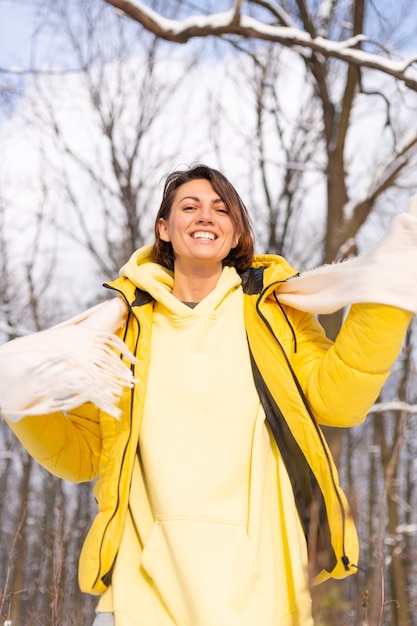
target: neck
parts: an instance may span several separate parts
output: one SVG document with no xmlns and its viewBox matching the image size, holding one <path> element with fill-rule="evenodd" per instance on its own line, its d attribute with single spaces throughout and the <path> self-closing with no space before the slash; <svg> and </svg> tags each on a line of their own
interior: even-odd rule
<svg viewBox="0 0 417 626">
<path fill-rule="evenodd" d="M 222 270 L 222 264 L 221 266 L 212 269 L 206 268 L 196 268 L 191 272 L 185 272 L 180 268 L 175 267 L 174 272 L 174 283 L 172 292 L 175 297 L 184 302 L 200 302 L 215 289 Z"/>
</svg>

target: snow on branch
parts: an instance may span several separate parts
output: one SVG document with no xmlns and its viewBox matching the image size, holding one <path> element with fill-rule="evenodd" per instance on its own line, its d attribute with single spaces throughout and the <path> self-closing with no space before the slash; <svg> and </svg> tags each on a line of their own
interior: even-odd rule
<svg viewBox="0 0 417 626">
<path fill-rule="evenodd" d="M 31 68 L 27 69 L 17 66 L 11 66 L 9 67 L 0 67 L 0 74 L 15 75 L 19 75 L 23 76 L 26 75 L 53 76 L 57 76 L 69 74 L 73 73 L 78 74 L 82 72 L 84 68 L 78 67 L 79 68 L 59 69 L 39 69 Z"/>
<path fill-rule="evenodd" d="M 356 66 L 367 67 L 394 77 L 404 83 L 408 88 L 417 91 L 417 72 L 413 72 L 413 66 L 417 61 L 417 57 L 396 61 L 363 51 L 355 46 L 366 40 L 364 34 L 352 37 L 342 42 L 332 41 L 322 37 L 311 37 L 310 34 L 293 26 L 273 25 L 264 23 L 254 18 L 240 13 L 240 3 L 236 2 L 235 6 L 227 12 L 191 16 L 181 20 L 168 19 L 153 10 L 140 0 L 103 0 L 130 18 L 140 23 L 156 36 L 175 43 L 187 43 L 191 38 L 212 36 L 221 37 L 232 35 L 247 39 L 258 39 L 279 43 L 290 48 L 300 47 L 317 52 L 326 57 L 336 58 Z"/>
<path fill-rule="evenodd" d="M 411 414 L 417 413 L 417 405 L 409 404 L 405 402 L 397 400 L 398 401 L 383 402 L 374 404 L 368 414 L 380 413 L 388 411 L 399 411 Z"/>
</svg>

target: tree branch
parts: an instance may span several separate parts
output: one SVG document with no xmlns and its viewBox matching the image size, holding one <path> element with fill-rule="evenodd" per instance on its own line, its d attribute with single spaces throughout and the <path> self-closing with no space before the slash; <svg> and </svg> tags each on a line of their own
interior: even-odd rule
<svg viewBox="0 0 417 626">
<path fill-rule="evenodd" d="M 396 61 L 354 48 L 368 39 L 363 35 L 354 36 L 342 42 L 331 41 L 320 36 L 313 37 L 309 34 L 294 27 L 278 26 L 264 23 L 247 15 L 240 15 L 240 20 L 236 22 L 236 7 L 227 12 L 206 15 L 198 15 L 179 20 L 168 19 L 158 13 L 139 0 L 103 0 L 121 11 L 130 18 L 140 23 L 148 30 L 158 37 L 174 43 L 185 43 L 193 38 L 213 36 L 218 37 L 235 36 L 262 40 L 278 43 L 290 48 L 299 47 L 318 52 L 327 58 L 335 58 L 353 65 L 367 67 L 391 76 L 404 83 L 409 89 L 417 91 L 417 73 L 414 77 L 409 70 L 417 61 L 417 57 Z"/>
<path fill-rule="evenodd" d="M 414 414 L 417 413 L 417 404 L 410 404 L 403 401 L 397 400 L 390 402 L 382 402 L 374 404 L 371 408 L 368 414 L 383 413 L 389 411 L 399 411 L 410 414 Z"/>
</svg>

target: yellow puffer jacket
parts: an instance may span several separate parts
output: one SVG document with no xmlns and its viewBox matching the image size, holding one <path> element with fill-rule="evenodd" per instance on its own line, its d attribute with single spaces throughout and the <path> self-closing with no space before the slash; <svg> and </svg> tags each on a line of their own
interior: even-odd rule
<svg viewBox="0 0 417 626">
<path fill-rule="evenodd" d="M 319 582 L 331 576 L 340 578 L 355 572 L 358 559 L 358 541 L 346 500 L 338 484 L 337 473 L 318 423 L 344 427 L 361 422 L 376 398 L 397 356 L 412 314 L 390 306 L 366 304 L 353 306 L 334 345 L 325 336 L 314 316 L 279 304 L 279 284 L 297 273 L 281 257 L 263 256 L 257 257 L 252 268 L 242 276 L 246 326 L 256 386 L 265 410 L 268 424 L 279 447 L 293 485 L 298 509 L 306 534 L 312 568 Z M 128 504 L 130 484 L 144 405 L 150 348 L 153 302 L 148 294 L 135 287 L 129 279 L 121 277 L 108 286 L 124 298 L 129 308 L 128 320 L 119 335 L 138 360 L 134 370 L 136 383 L 133 389 L 125 389 L 120 401 L 122 413 L 119 421 L 87 403 L 69 414 L 56 413 L 43 416 L 29 416 L 11 426 L 29 453 L 51 472 L 67 480 L 88 481 L 97 478 L 94 490 L 99 510 L 84 544 L 80 559 L 79 577 L 81 590 L 99 595 L 108 587 L 121 538 Z"/>
</svg>

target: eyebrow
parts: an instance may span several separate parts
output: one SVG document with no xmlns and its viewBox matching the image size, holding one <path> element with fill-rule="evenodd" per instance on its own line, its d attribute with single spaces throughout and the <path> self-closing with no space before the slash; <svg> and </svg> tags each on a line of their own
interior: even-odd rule
<svg viewBox="0 0 417 626">
<path fill-rule="evenodd" d="M 198 202 L 202 201 L 201 200 L 199 197 L 193 196 L 185 196 L 178 201 L 181 202 L 185 200 L 192 200 Z M 223 200 L 220 197 L 212 200 L 212 204 L 218 204 L 220 203 L 225 204 Z"/>
</svg>

